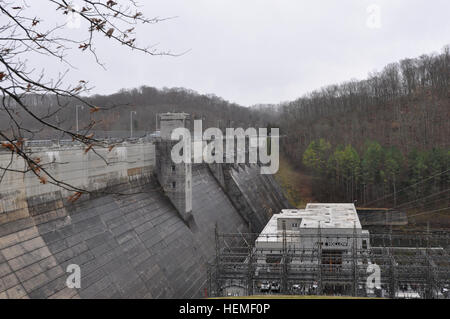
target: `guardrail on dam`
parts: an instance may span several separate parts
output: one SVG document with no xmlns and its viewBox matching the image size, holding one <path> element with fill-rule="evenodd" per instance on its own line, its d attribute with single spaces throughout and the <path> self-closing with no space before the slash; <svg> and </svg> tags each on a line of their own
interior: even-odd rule
<svg viewBox="0 0 450 319">
<path fill-rule="evenodd" d="M 66 181 L 75 186 L 97 191 L 106 190 L 110 193 L 100 192 L 84 196 L 74 203 L 68 202 L 67 197 L 73 193 L 49 184 L 43 184 L 31 173 L 24 174 L 7 172 L 0 186 L 0 298 L 95 298 L 106 297 L 165 298 L 177 297 L 193 298 L 207 295 L 207 264 L 215 257 L 214 230 L 216 226 L 223 232 L 249 232 L 249 226 L 266 222 L 270 211 L 276 212 L 286 202 L 271 176 L 254 175 L 255 169 L 249 166 L 225 168 L 228 176 L 232 177 L 229 188 L 223 187 L 206 164 L 192 165 L 192 218 L 185 222 L 155 177 L 156 146 L 152 141 L 118 144 L 111 152 L 100 150 L 110 164 L 106 166 L 104 161 L 91 152 L 85 153 L 81 146 L 71 145 L 47 146 L 33 146 L 33 152 L 56 178 Z M 81 289 L 71 289 L 66 286 L 67 275 L 66 269 L 69 264 L 78 264 L 81 270 Z M 0 153 L 1 166 L 8 166 L 11 155 L 7 153 Z M 24 164 L 20 159 L 13 159 L 11 168 L 22 169 Z M 261 212 L 258 202 L 263 203 L 265 210 Z M 245 211 L 238 211 L 239 207 L 246 207 Z M 119 191 L 131 195 L 118 195 Z"/>
</svg>

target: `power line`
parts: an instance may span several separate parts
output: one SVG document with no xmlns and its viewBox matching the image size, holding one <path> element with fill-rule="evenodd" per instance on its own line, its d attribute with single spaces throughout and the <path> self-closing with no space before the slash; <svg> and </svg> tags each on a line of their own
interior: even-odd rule
<svg viewBox="0 0 450 319">
<path fill-rule="evenodd" d="M 432 206 L 430 205 L 436 202 L 438 202 L 445 201 L 441 204 L 445 204 L 446 201 L 449 201 L 450 199 L 450 197 L 445 197 L 447 198 L 440 198 L 424 203 L 424 205 L 427 205 Z M 420 205 L 418 205 L 405 209 L 405 211 L 412 210 L 416 208 L 420 208 Z M 408 217 L 414 216 L 416 215 L 411 215 Z M 421 212 L 420 214 L 422 214 Z"/>
<path fill-rule="evenodd" d="M 443 197 L 445 198 L 440 198 L 425 202 L 424 204 L 423 202 L 423 205 L 429 205 L 433 203 L 441 201 L 450 200 L 450 197 Z M 406 209 L 410 210 L 416 207 L 418 207 L 422 204 L 419 205 L 416 205 Z"/>
<path fill-rule="evenodd" d="M 422 183 L 436 177 L 441 175 L 450 171 L 450 169 L 447 169 L 447 170 L 434 175 L 422 180 L 418 182 L 403 188 L 397 191 L 393 192 L 392 193 L 377 199 L 370 202 L 364 205 L 365 206 L 375 203 L 379 201 L 390 197 L 412 187 Z"/>
<path fill-rule="evenodd" d="M 447 208 L 444 208 L 428 211 L 412 215 L 408 216 L 408 218 L 409 218 L 421 215 L 434 213 L 437 212 L 446 210 L 450 209 L 450 207 L 445 207 Z"/>
<path fill-rule="evenodd" d="M 425 199 L 439 195 L 447 192 L 450 191 L 450 188 L 440 192 L 434 193 L 425 197 L 419 198 L 409 202 L 403 203 L 399 205 L 398 205 L 391 209 L 397 209 L 404 206 L 408 206 L 410 204 L 415 202 L 424 200 Z"/>
</svg>

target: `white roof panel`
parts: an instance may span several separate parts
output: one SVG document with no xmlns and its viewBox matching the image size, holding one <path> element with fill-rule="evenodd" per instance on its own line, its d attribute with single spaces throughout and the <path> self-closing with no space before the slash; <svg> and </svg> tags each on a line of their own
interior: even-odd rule
<svg viewBox="0 0 450 319">
<path fill-rule="evenodd" d="M 308 204 L 305 209 L 284 209 L 278 214 L 273 215 L 264 229 L 261 234 L 272 234 L 277 233 L 277 218 L 301 218 L 300 229 L 305 228 L 318 228 L 320 223 L 320 228 L 332 228 L 341 229 L 345 228 L 347 229 L 355 227 L 361 230 L 361 225 L 354 204 L 333 204 L 316 203 L 312 204 Z"/>
</svg>

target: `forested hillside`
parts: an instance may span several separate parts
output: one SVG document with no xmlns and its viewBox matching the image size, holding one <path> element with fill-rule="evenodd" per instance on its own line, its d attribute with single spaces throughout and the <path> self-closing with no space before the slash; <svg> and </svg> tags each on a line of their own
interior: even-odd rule
<svg viewBox="0 0 450 319">
<path fill-rule="evenodd" d="M 275 105 L 261 104 L 248 108 L 226 101 L 214 95 L 204 95 L 184 88 L 158 89 L 146 86 L 118 92 L 111 95 L 96 95 L 86 98 L 99 109 L 78 108 L 80 130 L 124 132 L 126 137 L 130 129 L 131 111 L 135 111 L 133 118 L 133 129 L 141 134 L 155 130 L 155 115 L 162 112 L 188 112 L 195 119 L 204 118 L 204 127 L 253 127 L 279 126 L 283 137 L 281 141 L 281 151 L 293 166 L 312 174 L 314 178 L 312 198 L 325 201 L 358 201 L 359 205 L 386 206 L 392 207 L 419 199 L 424 203 L 434 200 L 434 204 L 449 206 L 450 161 L 450 49 L 447 45 L 439 54 L 423 55 L 419 57 L 389 64 L 382 71 L 370 73 L 367 79 L 329 86 L 310 93 L 292 102 Z M 57 99 L 52 95 L 26 94 L 27 103 L 42 119 L 69 130 L 75 130 L 77 102 L 73 99 Z M 42 129 L 42 125 L 14 105 L 11 110 L 20 114 L 21 124 L 28 129 L 27 134 L 33 138 L 60 138 L 65 136 L 53 136 L 54 131 Z M 0 111 L 0 123 L 2 128 L 10 126 L 8 114 Z"/>
<path fill-rule="evenodd" d="M 133 116 L 133 129 L 142 133 L 155 130 L 156 114 L 164 112 L 185 112 L 191 114 L 193 119 L 203 118 L 205 127 L 218 126 L 223 127 L 231 125 L 234 127 L 261 126 L 265 124 L 268 117 L 274 116 L 273 111 L 269 113 L 262 109 L 258 111 L 232 103 L 214 95 L 203 95 L 191 90 L 182 88 L 158 89 L 146 86 L 128 90 L 124 89 L 114 94 L 108 95 L 96 95 L 86 98 L 89 102 L 98 107 L 98 111 L 94 112 L 86 107 L 78 107 L 80 131 L 89 128 L 94 131 L 109 131 L 126 132 L 130 130 L 131 111 L 137 111 Z M 26 99 L 27 103 L 32 110 L 44 120 L 69 130 L 75 130 L 76 122 L 76 109 L 81 103 L 75 99 L 68 98 L 64 99 L 49 95 L 27 94 Z M 29 130 L 27 137 L 40 138 L 56 138 L 54 130 L 46 128 L 19 107 L 12 107 L 13 111 L 20 113 L 21 124 Z M 0 125 L 8 128 L 10 119 L 7 113 L 0 111 Z"/>
<path fill-rule="evenodd" d="M 332 146 L 328 141 L 321 139 L 310 143 L 303 155 L 302 164 L 311 170 L 316 176 L 320 177 L 315 186 L 316 197 L 333 201 L 351 201 L 358 200 L 360 204 L 366 205 L 371 204 L 394 206 L 406 200 L 411 200 L 426 197 L 433 197 L 437 200 L 443 196 L 447 199 L 450 173 L 450 150 L 438 147 L 433 147 L 429 150 L 419 150 L 415 148 L 404 156 L 396 146 L 385 147 L 374 141 L 367 141 L 359 152 L 351 144 Z"/>
<path fill-rule="evenodd" d="M 116 130 L 127 129 L 129 125 L 129 110 L 136 110 L 138 114 L 137 119 L 137 126 L 143 130 L 150 130 L 154 129 L 155 117 L 156 113 L 169 112 L 185 112 L 191 114 L 194 119 L 203 118 L 204 123 L 204 127 L 215 126 L 219 126 L 224 127 L 232 123 L 236 126 L 246 126 L 250 123 L 255 123 L 263 122 L 263 117 L 257 112 L 253 112 L 248 108 L 227 101 L 214 95 L 203 95 L 191 90 L 183 88 L 159 89 L 142 85 L 139 89 L 123 90 L 115 94 L 104 96 L 97 95 L 91 98 L 94 103 L 109 108 L 115 104 L 126 105 L 130 106 L 113 108 L 108 112 L 104 112 L 100 128 L 107 130 Z"/>
<path fill-rule="evenodd" d="M 318 200 L 349 201 L 357 200 L 359 204 L 393 207 L 412 200 L 449 206 L 450 163 L 450 51 L 448 45 L 438 54 L 426 55 L 389 64 L 380 72 L 371 73 L 366 80 L 348 82 L 323 88 L 282 106 L 279 116 L 279 124 L 285 137 L 282 141 L 282 150 L 292 163 L 304 170 L 308 170 L 317 177 L 313 194 Z"/>
</svg>

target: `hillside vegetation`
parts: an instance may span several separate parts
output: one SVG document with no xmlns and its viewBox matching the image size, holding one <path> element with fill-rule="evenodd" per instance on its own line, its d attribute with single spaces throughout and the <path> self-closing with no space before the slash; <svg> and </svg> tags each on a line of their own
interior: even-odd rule
<svg viewBox="0 0 450 319">
<path fill-rule="evenodd" d="M 448 216 L 450 175 L 450 50 L 447 45 L 439 54 L 426 55 L 389 64 L 380 72 L 371 73 L 366 80 L 348 82 L 338 85 L 332 85 L 306 95 L 294 101 L 281 106 L 278 121 L 284 136 L 281 148 L 284 154 L 294 166 L 315 176 L 312 194 L 317 200 L 334 201 L 357 201 L 358 205 L 396 207 L 406 210 L 412 209 L 421 211 L 448 208 L 442 212 Z"/>
<path fill-rule="evenodd" d="M 423 211 L 450 207 L 450 49 L 447 45 L 440 53 L 426 55 L 389 64 L 382 71 L 370 73 L 367 79 L 359 81 L 354 80 L 316 90 L 294 101 L 277 105 L 261 104 L 248 108 L 227 101 L 214 95 L 204 95 L 184 88 L 158 89 L 146 86 L 120 91 L 114 94 L 89 96 L 88 100 L 100 109 L 97 113 L 79 107 L 79 130 L 124 132 L 123 136 L 128 136 L 131 124 L 131 111 L 135 111 L 132 122 L 136 137 L 156 129 L 156 114 L 164 112 L 189 112 L 193 119 L 204 119 L 204 127 L 281 127 L 281 169 L 277 176 L 293 204 L 300 207 L 308 201 L 356 201 L 358 205 L 394 207 Z M 48 121 L 69 130 L 74 130 L 77 101 L 69 99 L 57 101 L 53 95 L 28 94 L 26 98 L 35 112 Z M 63 138 L 44 128 L 27 114 L 20 114 L 22 124 L 28 128 L 28 138 Z M 10 126 L 8 114 L 0 112 L 0 125 L 5 128 Z M 20 107 L 14 112 L 21 113 Z"/>
<path fill-rule="evenodd" d="M 158 89 L 146 86 L 138 88 L 120 91 L 110 95 L 96 95 L 85 98 L 91 103 L 99 108 L 98 112 L 93 112 L 86 107 L 78 109 L 80 131 L 88 129 L 92 131 L 105 131 L 130 132 L 131 110 L 136 112 L 133 116 L 133 128 L 135 132 L 140 131 L 141 134 L 155 130 L 157 114 L 167 112 L 185 112 L 191 114 L 192 119 L 203 119 L 203 127 L 232 127 L 265 126 L 268 116 L 264 109 L 255 110 L 232 103 L 213 95 L 205 95 L 183 88 L 170 88 Z M 52 95 L 44 95 L 28 94 L 25 98 L 33 111 L 42 118 L 51 123 L 68 130 L 75 130 L 76 124 L 76 109 L 80 102 L 74 99 L 56 97 Z M 27 137 L 36 139 L 65 138 L 60 136 L 55 136 L 53 130 L 46 128 L 19 107 L 15 111 L 20 114 L 21 124 L 29 130 Z M 9 127 L 9 119 L 8 114 L 0 110 L 0 125 L 5 128 Z"/>
</svg>

